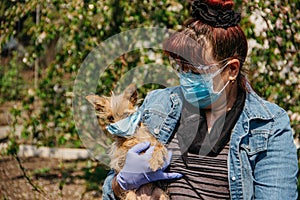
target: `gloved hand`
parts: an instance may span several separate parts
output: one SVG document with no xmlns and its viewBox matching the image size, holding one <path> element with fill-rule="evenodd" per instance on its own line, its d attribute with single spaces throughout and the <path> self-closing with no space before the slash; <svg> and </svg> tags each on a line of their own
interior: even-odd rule
<svg viewBox="0 0 300 200">
<path fill-rule="evenodd" d="M 163 167 L 154 172 L 150 169 L 149 162 L 155 147 L 153 146 L 150 147 L 150 142 L 144 142 L 136 145 L 129 150 L 127 154 L 125 164 L 122 170 L 118 174 L 116 178 L 117 182 L 118 182 L 122 189 L 127 190 L 137 189 L 142 185 L 148 183 L 159 180 L 164 180 L 177 178 L 181 178 L 183 174 L 177 173 L 165 173 L 164 171 L 170 163 L 172 154 L 170 150 L 169 152 L 168 160 L 166 160 Z"/>
</svg>

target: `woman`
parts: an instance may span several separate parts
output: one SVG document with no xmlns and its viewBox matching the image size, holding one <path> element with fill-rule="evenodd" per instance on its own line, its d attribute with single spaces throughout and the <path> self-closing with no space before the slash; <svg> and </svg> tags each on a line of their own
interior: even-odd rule
<svg viewBox="0 0 300 200">
<path fill-rule="evenodd" d="M 151 151 L 147 142 L 136 145 L 128 156 L 124 168 L 117 176 L 112 171 L 108 176 L 103 187 L 103 199 L 115 199 L 123 190 L 136 189 L 146 183 L 159 180 L 162 185 L 168 192 L 171 199 L 293 199 L 297 199 L 297 173 L 298 167 L 296 150 L 287 114 L 283 109 L 272 103 L 265 101 L 255 94 L 247 80 L 243 74 L 242 69 L 247 53 L 247 42 L 244 34 L 239 25 L 240 15 L 232 10 L 233 4 L 231 0 L 207 0 L 193 2 L 192 20 L 188 21 L 184 30 L 171 36 L 164 44 L 164 49 L 174 62 L 179 73 L 180 79 L 180 86 L 161 90 L 155 90 L 148 95 L 139 109 L 142 113 L 141 121 L 148 126 L 149 130 L 173 152 L 172 161 L 164 163 L 168 169 L 151 172 L 148 165 L 141 166 L 136 163 L 146 163 L 151 155 Z"/>
</svg>

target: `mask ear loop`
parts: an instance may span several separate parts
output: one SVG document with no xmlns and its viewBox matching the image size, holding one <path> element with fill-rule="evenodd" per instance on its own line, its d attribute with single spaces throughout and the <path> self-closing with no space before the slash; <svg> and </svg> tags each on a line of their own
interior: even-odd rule
<svg viewBox="0 0 300 200">
<path fill-rule="evenodd" d="M 212 78 L 215 78 L 217 75 L 222 73 L 226 68 L 229 64 L 230 63 L 226 63 L 226 65 L 225 65 L 221 68 L 220 68 L 215 72 L 213 73 Z"/>
<path fill-rule="evenodd" d="M 230 82 L 230 80 L 228 81 L 227 82 L 224 86 L 220 91 L 216 92 L 218 95 L 223 92 Z"/>
<path fill-rule="evenodd" d="M 229 61 L 228 63 L 227 63 L 221 68 L 214 73 L 211 78 L 213 79 L 218 75 L 222 73 L 230 63 Z M 220 91 L 216 92 L 215 92 L 213 88 L 212 89 L 215 93 L 219 94 L 222 93 L 231 81 L 229 79 L 224 86 Z"/>
</svg>

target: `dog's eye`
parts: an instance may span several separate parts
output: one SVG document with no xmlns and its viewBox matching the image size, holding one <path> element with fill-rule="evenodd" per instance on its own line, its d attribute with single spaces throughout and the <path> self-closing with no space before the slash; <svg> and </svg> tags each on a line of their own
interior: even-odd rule
<svg viewBox="0 0 300 200">
<path fill-rule="evenodd" d="M 107 120 L 108 119 L 111 123 L 114 119 L 113 116 L 108 116 Z"/>
</svg>

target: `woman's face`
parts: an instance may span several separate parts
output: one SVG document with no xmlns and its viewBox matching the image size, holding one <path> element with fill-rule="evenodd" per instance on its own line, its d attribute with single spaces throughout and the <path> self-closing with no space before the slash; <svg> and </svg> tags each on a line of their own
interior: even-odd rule
<svg viewBox="0 0 300 200">
<path fill-rule="evenodd" d="M 237 76 L 239 72 L 239 66 L 240 64 L 238 59 L 228 59 L 228 61 L 223 64 L 224 62 L 219 62 L 215 61 L 210 64 L 202 65 L 193 65 L 189 63 L 185 62 L 179 61 L 179 65 L 181 72 L 181 73 L 185 73 L 190 72 L 194 74 L 204 75 L 204 76 L 208 77 L 212 77 L 213 81 L 213 88 L 215 92 L 222 90 L 226 83 L 230 81 L 236 80 Z"/>
<path fill-rule="evenodd" d="M 194 74 L 198 74 L 206 78 L 212 79 L 212 83 L 213 91 L 216 93 L 220 92 L 221 94 L 217 101 L 212 104 L 206 108 L 211 108 L 214 106 L 218 107 L 222 107 L 235 100 L 235 96 L 232 92 L 237 85 L 234 80 L 236 80 L 237 76 L 239 72 L 239 61 L 236 59 L 231 59 L 226 62 L 222 64 L 217 62 L 213 62 L 213 64 L 205 65 L 200 65 L 196 66 L 186 63 L 181 62 L 180 68 L 181 72 L 179 73 L 187 73 L 189 72 Z M 211 87 L 211 84 L 206 86 Z"/>
</svg>

